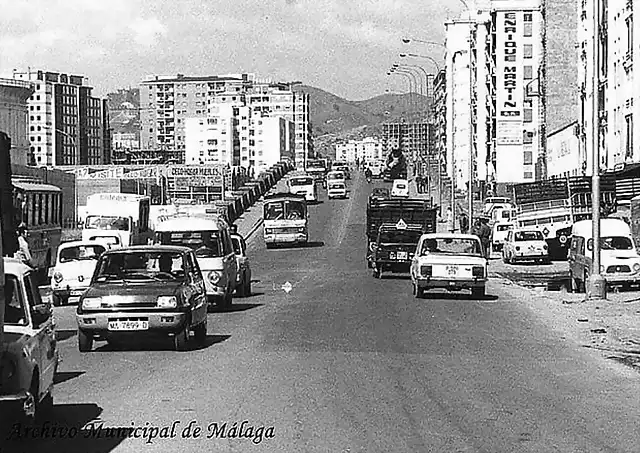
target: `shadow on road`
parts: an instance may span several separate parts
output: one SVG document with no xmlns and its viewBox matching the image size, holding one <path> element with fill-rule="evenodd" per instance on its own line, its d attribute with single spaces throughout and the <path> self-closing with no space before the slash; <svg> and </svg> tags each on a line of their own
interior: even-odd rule
<svg viewBox="0 0 640 453">
<path fill-rule="evenodd" d="M 392 274 L 394 273 L 385 274 L 383 273 L 380 277 L 380 279 L 401 280 L 410 280 L 411 276 L 407 274 Z"/>
<path fill-rule="evenodd" d="M 55 375 L 54 380 L 54 384 L 56 385 L 76 378 L 86 373 L 84 371 L 80 372 L 75 371 L 77 372 L 57 372 Z"/>
<path fill-rule="evenodd" d="M 23 453 L 57 452 L 74 453 L 84 453 L 88 452 L 101 453 L 107 453 L 112 451 L 126 439 L 123 435 L 119 436 L 107 429 L 98 419 L 102 412 L 102 408 L 93 403 L 81 403 L 77 404 L 60 404 L 54 405 L 51 415 L 48 419 L 36 424 L 28 432 L 26 426 L 10 423 L 4 426 L 0 443 L 2 452 Z M 119 428 L 111 426 L 107 428 Z"/>
<path fill-rule="evenodd" d="M 325 243 L 322 241 L 311 241 L 304 244 L 300 246 L 303 248 L 314 248 L 321 247 L 325 246 Z"/>
<path fill-rule="evenodd" d="M 56 340 L 59 341 L 64 341 L 77 335 L 77 330 L 64 330 L 60 329 L 62 330 L 56 330 Z"/>
<path fill-rule="evenodd" d="M 257 304 L 247 303 L 236 303 L 234 302 L 231 306 L 226 308 L 218 306 L 210 307 L 208 313 L 223 313 L 240 312 L 245 311 L 265 305 L 261 304 L 255 303 Z M 260 295 L 265 293 L 254 293 L 251 297 L 255 295 Z"/>
<path fill-rule="evenodd" d="M 160 338 L 132 339 L 128 341 L 124 340 L 103 344 L 93 351 L 101 353 L 121 351 L 151 351 L 155 352 L 162 351 L 173 351 L 173 337 Z M 191 336 L 188 343 L 187 352 L 192 351 L 202 350 L 223 342 L 230 338 L 230 335 L 208 335 L 201 345 Z"/>
<path fill-rule="evenodd" d="M 440 292 L 432 291 L 434 292 L 426 291 L 423 299 L 453 300 L 475 302 L 479 301 L 484 302 L 488 302 L 497 301 L 499 298 L 495 295 L 485 295 L 484 297 L 480 298 L 473 297 L 468 291 L 455 292 Z"/>
<path fill-rule="evenodd" d="M 212 346 L 223 342 L 227 340 L 232 337 L 229 335 L 207 335 L 207 336 L 203 344 L 198 344 L 192 341 L 189 348 L 189 351 L 197 351 L 206 349 Z"/>
</svg>

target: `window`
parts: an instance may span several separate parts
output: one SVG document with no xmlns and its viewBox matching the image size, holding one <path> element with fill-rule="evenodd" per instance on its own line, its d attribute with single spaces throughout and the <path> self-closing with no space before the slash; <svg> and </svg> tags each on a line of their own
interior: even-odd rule
<svg viewBox="0 0 640 453">
<path fill-rule="evenodd" d="M 524 66 L 524 79 L 527 80 L 532 80 L 533 78 L 533 67 L 531 66 Z"/>
<path fill-rule="evenodd" d="M 531 172 L 524 172 L 524 179 L 533 179 L 533 173 Z"/>
<path fill-rule="evenodd" d="M 529 165 L 533 164 L 533 153 L 530 151 L 524 151 L 524 159 L 523 161 L 524 165 Z"/>
<path fill-rule="evenodd" d="M 531 109 L 524 109 L 524 122 L 532 122 L 533 110 Z"/>
<path fill-rule="evenodd" d="M 523 131 L 523 138 L 524 144 L 532 144 L 533 142 L 533 132 L 529 132 L 525 131 L 524 133 Z"/>
<path fill-rule="evenodd" d="M 630 114 L 625 116 L 626 130 L 626 139 L 625 156 L 625 160 L 633 157 L 633 118 L 632 114 Z"/>
<path fill-rule="evenodd" d="M 633 16 L 631 15 L 626 19 L 627 35 L 627 54 L 629 55 L 632 53 L 633 49 Z"/>
<path fill-rule="evenodd" d="M 524 47 L 524 58 L 527 59 L 531 59 L 533 56 L 533 45 L 529 44 L 525 44 Z"/>
</svg>

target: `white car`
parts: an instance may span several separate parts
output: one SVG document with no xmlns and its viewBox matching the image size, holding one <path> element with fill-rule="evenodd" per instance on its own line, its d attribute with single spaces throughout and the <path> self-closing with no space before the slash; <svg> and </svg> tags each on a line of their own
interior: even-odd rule
<svg viewBox="0 0 640 453">
<path fill-rule="evenodd" d="M 247 245 L 243 237 L 235 231 L 230 236 L 233 244 L 234 252 L 236 256 L 237 266 L 238 270 L 237 275 L 236 294 L 240 297 L 248 297 L 252 295 L 251 284 L 251 280 L 252 276 L 249 259 L 247 255 Z"/>
<path fill-rule="evenodd" d="M 548 247 L 542 232 L 536 229 L 514 229 L 509 231 L 504 243 L 502 253 L 502 258 L 505 263 L 513 264 L 517 261 L 538 261 L 542 263 L 549 263 Z"/>
<path fill-rule="evenodd" d="M 347 190 L 346 186 L 343 182 L 335 181 L 331 181 L 328 185 L 327 194 L 329 199 L 338 198 L 347 198 Z"/>
<path fill-rule="evenodd" d="M 64 305 L 68 303 L 70 299 L 78 299 L 84 292 L 88 288 L 96 266 L 98 258 L 106 249 L 104 245 L 95 241 L 73 241 L 64 243 L 59 246 L 55 266 L 53 270 L 51 282 L 52 296 L 54 305 Z"/>
<path fill-rule="evenodd" d="M 487 261 L 483 255 L 483 250 L 479 239 L 476 235 L 449 233 L 430 233 L 421 235 L 410 269 L 413 293 L 418 298 L 423 298 L 426 290 L 437 288 L 445 289 L 449 291 L 459 291 L 463 289 L 470 289 L 473 297 L 479 299 L 484 298 L 487 279 Z"/>
</svg>

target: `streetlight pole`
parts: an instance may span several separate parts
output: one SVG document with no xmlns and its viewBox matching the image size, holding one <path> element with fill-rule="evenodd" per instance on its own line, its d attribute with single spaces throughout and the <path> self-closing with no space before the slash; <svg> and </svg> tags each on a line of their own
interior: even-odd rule
<svg viewBox="0 0 640 453">
<path fill-rule="evenodd" d="M 394 75 L 398 75 L 405 76 L 409 84 L 409 108 L 412 109 L 413 107 L 412 83 L 411 78 L 408 74 L 402 72 L 398 72 L 393 70 L 389 70 L 387 73 L 388 76 Z"/>
<path fill-rule="evenodd" d="M 468 52 L 469 56 L 469 130 L 469 144 L 468 167 L 468 225 L 471 226 L 473 221 L 474 212 L 473 201 L 474 164 L 473 133 L 473 76 L 474 72 L 472 66 L 472 45 L 471 32 L 470 30 L 469 40 L 469 48 Z"/>
<path fill-rule="evenodd" d="M 600 0 L 594 0 L 594 39 L 593 50 L 594 54 L 593 63 L 593 91 L 592 108 L 593 134 L 592 138 L 593 142 L 592 171 L 592 226 L 593 246 L 592 273 L 588 280 L 586 295 L 588 300 L 600 300 L 606 298 L 606 282 L 601 273 L 600 215 L 600 117 L 599 112 L 600 66 L 599 42 L 600 40 Z"/>
<path fill-rule="evenodd" d="M 410 82 L 410 97 L 412 100 L 412 107 L 413 113 L 410 117 L 415 115 L 417 107 L 417 102 L 418 86 L 417 79 L 414 73 L 403 68 L 400 68 L 399 65 L 395 64 L 390 71 L 405 75 L 409 78 Z M 411 87 L 413 82 L 413 90 Z M 415 93 L 415 96 L 412 94 Z"/>
</svg>

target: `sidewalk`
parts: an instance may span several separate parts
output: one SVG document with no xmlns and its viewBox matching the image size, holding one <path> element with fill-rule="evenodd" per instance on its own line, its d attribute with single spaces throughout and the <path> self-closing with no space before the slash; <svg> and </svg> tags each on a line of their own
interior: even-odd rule
<svg viewBox="0 0 640 453">
<path fill-rule="evenodd" d="M 237 226 L 238 232 L 246 241 L 257 231 L 262 224 L 263 218 L 263 196 L 245 211 L 234 223 Z M 286 175 L 272 187 L 267 194 L 279 192 L 284 192 L 288 191 L 286 181 L 287 176 Z"/>
</svg>

